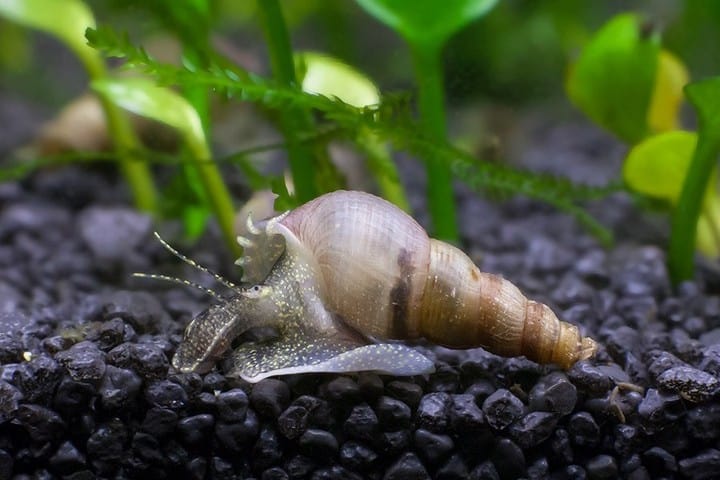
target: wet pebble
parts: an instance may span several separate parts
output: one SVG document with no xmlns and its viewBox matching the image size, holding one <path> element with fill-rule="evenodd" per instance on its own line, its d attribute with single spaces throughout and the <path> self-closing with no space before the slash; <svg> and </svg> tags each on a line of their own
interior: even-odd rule
<svg viewBox="0 0 720 480">
<path fill-rule="evenodd" d="M 114 348 L 108 353 L 107 358 L 108 363 L 121 368 L 128 368 L 133 370 L 145 380 L 151 380 L 164 378 L 168 372 L 169 364 L 167 357 L 162 349 L 157 345 L 145 343 L 123 343 Z"/>
<path fill-rule="evenodd" d="M 107 410 L 120 410 L 129 407 L 135 400 L 141 390 L 142 380 L 134 371 L 116 367 L 112 365 L 108 365 L 105 370 L 105 374 L 98 389 L 102 407 Z"/>
<path fill-rule="evenodd" d="M 292 440 L 300 436 L 307 428 L 309 415 L 307 409 L 301 406 L 296 405 L 292 405 L 285 410 L 278 418 L 277 423 L 279 432 L 288 439 Z"/>
<path fill-rule="evenodd" d="M 249 402 L 247 394 L 241 389 L 237 388 L 216 395 L 216 405 L 218 417 L 221 421 L 229 423 L 238 422 L 242 422 L 245 418 L 248 408 Z"/>
<path fill-rule="evenodd" d="M 177 429 L 180 441 L 187 445 L 201 445 L 209 439 L 213 429 L 215 420 L 211 414 L 199 414 L 192 416 L 186 417 L 180 420 L 177 424 Z"/>
<path fill-rule="evenodd" d="M 337 454 L 339 447 L 338 442 L 334 435 L 328 431 L 316 429 L 308 429 L 299 437 L 298 446 L 301 453 L 322 462 L 328 462 Z"/>
<path fill-rule="evenodd" d="M 49 460 L 49 465 L 54 472 L 63 475 L 68 475 L 86 467 L 86 460 L 84 455 L 69 441 L 65 441 L 59 446 L 54 454 Z"/>
<path fill-rule="evenodd" d="M 642 454 L 643 463 L 648 469 L 651 474 L 658 476 L 669 473 L 673 473 L 677 471 L 677 463 L 675 457 L 663 448 L 655 446 L 648 449 Z"/>
<path fill-rule="evenodd" d="M 151 434 L 159 438 L 163 438 L 168 436 L 174 432 L 179 418 L 178 413 L 168 408 L 152 407 L 147 411 L 139 430 Z"/>
<path fill-rule="evenodd" d="M 416 417 L 418 426 L 433 431 L 445 431 L 449 421 L 448 415 L 448 411 L 450 403 L 450 395 L 443 392 L 429 393 L 423 396 L 417 409 Z"/>
<path fill-rule="evenodd" d="M 383 476 L 383 480 L 408 480 L 412 479 L 417 480 L 422 480 L 431 478 L 423 464 L 415 454 L 410 452 L 407 452 L 391 465 L 388 468 Z"/>
<path fill-rule="evenodd" d="M 537 445 L 549 438 L 558 422 L 558 414 L 547 412 L 531 412 L 509 426 L 508 433 L 513 440 L 523 449 L 528 449 Z"/>
<path fill-rule="evenodd" d="M 657 377 L 658 384 L 662 389 L 679 394 L 684 398 L 692 402 L 701 402 L 708 399 L 717 393 L 720 383 L 717 378 L 703 371 L 687 366 L 679 366 L 670 369 L 664 372 Z"/>
<path fill-rule="evenodd" d="M 484 401 L 482 408 L 486 422 L 494 429 L 499 431 L 504 429 L 523 415 L 525 411 L 525 407 L 521 400 L 519 399 L 509 391 L 505 389 L 499 389 Z"/>
<path fill-rule="evenodd" d="M 452 394 L 449 410 L 449 416 L 451 429 L 455 432 L 470 432 L 478 430 L 482 428 L 486 425 L 484 415 L 482 411 L 477 404 L 474 396 L 470 394 Z"/>
<path fill-rule="evenodd" d="M 450 454 L 454 447 L 454 443 L 451 437 L 446 435 L 435 434 L 429 431 L 422 429 L 417 429 L 414 434 L 414 445 L 417 452 L 432 466 L 436 465 Z"/>
<path fill-rule="evenodd" d="M 423 396 L 422 388 L 417 384 L 405 381 L 396 380 L 389 382 L 386 386 L 386 391 L 388 395 L 397 399 L 405 403 L 413 409 L 417 408 Z"/>
<path fill-rule="evenodd" d="M 470 474 L 466 463 L 461 455 L 457 454 L 453 454 L 443 465 L 436 470 L 434 477 L 439 480 L 464 480 L 468 479 Z"/>
<path fill-rule="evenodd" d="M 379 423 L 378 418 L 375 413 L 369 405 L 363 403 L 354 407 L 343 425 L 343 432 L 351 438 L 363 441 L 372 441 L 379 429 Z"/>
<path fill-rule="evenodd" d="M 410 424 L 412 412 L 409 406 L 400 400 L 386 396 L 380 397 L 375 405 L 375 411 L 382 429 L 390 431 L 408 427 Z"/>
<path fill-rule="evenodd" d="M 226 451 L 237 454 L 245 450 L 250 443 L 255 440 L 260 430 L 260 423 L 257 415 L 252 409 L 248 409 L 242 422 L 235 422 L 231 423 L 219 422 L 215 424 L 214 434 L 221 448 Z"/>
<path fill-rule="evenodd" d="M 528 407 L 532 410 L 538 410 L 557 413 L 561 415 L 566 415 L 572 412 L 575 407 L 577 399 L 577 392 L 576 388 L 568 379 L 566 375 L 560 372 L 554 372 L 541 378 L 533 387 L 529 394 L 528 401 Z"/>
<path fill-rule="evenodd" d="M 160 380 L 150 383 L 145 390 L 145 399 L 149 404 L 163 408 L 167 408 L 175 410 L 185 408 L 188 402 L 187 394 L 181 386 L 168 380 Z"/>
<path fill-rule="evenodd" d="M 709 440 L 716 438 L 720 438 L 720 404 L 714 402 L 699 405 L 689 410 L 685 418 L 685 422 L 688 434 L 693 437 L 698 439 Z"/>
<path fill-rule="evenodd" d="M 261 381 L 253 386 L 250 396 L 250 401 L 254 409 L 263 417 L 275 419 L 289 406 L 290 392 L 287 384 L 277 379 L 269 378 Z"/>
<path fill-rule="evenodd" d="M 361 472 L 365 472 L 373 468 L 379 457 L 376 452 L 364 444 L 351 440 L 344 443 L 340 450 L 339 457 L 342 464 L 349 469 Z"/>
<path fill-rule="evenodd" d="M 518 478 L 525 475 L 526 471 L 526 461 L 525 456 L 521 448 L 511 440 L 506 438 L 499 438 L 491 455 L 491 460 L 501 478 Z"/>
<path fill-rule="evenodd" d="M 578 412 L 572 415 L 569 420 L 567 429 L 573 443 L 579 446 L 584 446 L 595 447 L 599 442 L 601 433 L 600 428 L 594 418 L 589 412 Z"/>
<path fill-rule="evenodd" d="M 590 459 L 585 465 L 589 478 L 599 480 L 610 479 L 614 479 L 618 477 L 618 466 L 615 458 L 609 455 L 601 454 Z"/>
<path fill-rule="evenodd" d="M 717 478 L 718 472 L 720 472 L 720 450 L 713 448 L 709 448 L 692 457 L 681 459 L 678 463 L 680 473 L 687 478 L 702 480 L 707 479 Z"/>
</svg>

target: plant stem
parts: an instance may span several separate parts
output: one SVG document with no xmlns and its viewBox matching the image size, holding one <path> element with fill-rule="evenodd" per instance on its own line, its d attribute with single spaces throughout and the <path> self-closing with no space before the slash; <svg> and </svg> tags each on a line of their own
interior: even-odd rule
<svg viewBox="0 0 720 480">
<path fill-rule="evenodd" d="M 224 181 L 215 163 L 212 159 L 211 153 L 206 143 L 200 142 L 194 138 L 186 137 L 186 141 L 194 163 L 195 169 L 198 173 L 203 184 L 205 192 L 218 221 L 221 231 L 229 249 L 238 257 L 243 252 L 237 242 L 233 226 L 235 212 L 230 194 Z"/>
<path fill-rule="evenodd" d="M 671 232 L 668 261 L 671 278 L 675 284 L 692 278 L 694 271 L 693 253 L 694 255 L 697 224 L 708 180 L 712 177 L 711 173 L 716 163 L 717 156 L 720 149 L 720 139 L 708 138 L 707 134 L 703 135 L 701 126 L 697 145 L 683 185 L 683 189 L 671 219 Z"/>
<path fill-rule="evenodd" d="M 294 182 L 295 194 L 300 202 L 306 202 L 317 196 L 317 190 L 314 180 L 314 167 L 313 154 L 311 150 L 299 142 L 298 134 L 312 130 L 312 119 L 306 111 L 294 107 L 281 113 L 281 128 L 288 144 L 288 156 L 290 168 Z M 295 67 L 288 32 L 278 0 L 258 0 L 259 13 L 269 53 L 273 74 L 276 80 L 282 85 L 297 89 L 297 81 L 295 73 Z"/>
<path fill-rule="evenodd" d="M 440 46 L 410 43 L 414 65 L 416 82 L 418 86 L 418 101 L 421 126 L 428 137 L 444 141 L 447 135 L 447 131 L 441 60 L 441 50 Z M 430 157 L 425 159 L 427 176 L 427 187 L 429 208 L 433 224 L 434 236 L 442 240 L 454 242 L 458 241 L 458 235 L 450 166 L 437 158 Z"/>
<path fill-rule="evenodd" d="M 157 197 L 155 187 L 149 167 L 138 153 L 140 149 L 139 141 L 127 117 L 118 106 L 113 103 L 103 94 L 97 93 L 100 102 L 105 113 L 108 126 L 108 131 L 116 148 L 121 171 L 131 190 L 135 205 L 140 210 L 152 213 L 157 213 Z M 105 67 L 101 59 L 93 51 L 93 55 L 78 55 L 83 62 L 91 80 L 99 80 L 107 76 Z"/>
</svg>

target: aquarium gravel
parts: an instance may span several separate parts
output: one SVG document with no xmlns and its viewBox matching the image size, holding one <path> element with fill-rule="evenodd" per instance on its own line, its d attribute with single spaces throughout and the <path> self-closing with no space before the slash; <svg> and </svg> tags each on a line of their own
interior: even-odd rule
<svg viewBox="0 0 720 480">
<path fill-rule="evenodd" d="M 549 303 L 564 319 L 579 324 L 600 343 L 599 354 L 565 372 L 518 358 L 505 359 L 480 350 L 456 351 L 420 343 L 415 347 L 436 361 L 436 372 L 425 377 L 396 378 L 369 373 L 353 375 L 300 375 L 267 379 L 253 385 L 225 376 L 217 369 L 203 376 L 173 372 L 169 364 L 185 324 L 212 301 L 201 292 L 130 277 L 135 270 L 171 274 L 210 285 L 202 274 L 178 263 L 153 240 L 150 220 L 117 202 L 114 184 L 103 174 L 71 169 L 38 174 L 28 182 L 2 184 L 0 193 L 0 478 L 125 478 L 388 479 L 581 479 L 720 478 L 720 275 L 710 267 L 702 268 L 697 280 L 671 289 L 662 249 L 651 244 L 657 225 L 639 218 L 625 196 L 610 197 L 597 206 L 600 218 L 622 233 L 613 249 L 603 249 L 568 216 L 521 198 L 496 205 L 460 194 L 465 247 L 484 270 L 504 274 L 532 298 Z M 222 256 L 211 231 L 188 254 L 227 276 L 233 260 Z M 71 197 L 56 187 L 69 181 L 78 188 Z"/>
</svg>

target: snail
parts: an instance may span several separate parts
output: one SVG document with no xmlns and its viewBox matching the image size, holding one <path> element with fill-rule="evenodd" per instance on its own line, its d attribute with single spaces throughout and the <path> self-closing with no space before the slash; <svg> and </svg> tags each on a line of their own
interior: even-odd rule
<svg viewBox="0 0 720 480">
<path fill-rule="evenodd" d="M 394 375 L 414 375 L 433 372 L 433 362 L 414 349 L 393 340 L 422 338 L 450 348 L 482 347 L 501 356 L 523 356 L 540 363 L 554 363 L 565 369 L 595 353 L 597 344 L 589 337 L 583 337 L 576 326 L 560 321 L 547 305 L 527 299 L 515 285 L 499 276 L 482 272 L 459 248 L 430 238 L 417 222 L 394 205 L 371 194 L 337 190 L 273 218 L 255 223 L 250 215 L 247 220 L 247 237 L 237 237 L 245 252 L 236 263 L 243 267 L 243 284 L 239 287 L 215 275 L 233 291 L 231 296 L 208 308 L 189 323 L 171 364 L 179 371 L 206 373 L 242 333 L 257 327 L 273 327 L 278 335 L 270 340 L 245 342 L 233 350 L 230 374 L 254 383 L 269 376 L 308 372 L 349 372 L 371 370 Z"/>
</svg>

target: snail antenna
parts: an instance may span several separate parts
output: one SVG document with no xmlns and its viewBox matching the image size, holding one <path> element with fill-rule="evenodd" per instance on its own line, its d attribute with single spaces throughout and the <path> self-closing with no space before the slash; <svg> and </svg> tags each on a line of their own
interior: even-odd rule
<svg viewBox="0 0 720 480">
<path fill-rule="evenodd" d="M 166 281 L 196 288 L 210 295 L 218 300 L 224 300 L 223 297 L 213 290 L 199 284 L 183 279 L 160 274 L 156 274 L 140 273 L 137 272 L 132 274 L 133 277 L 150 279 L 155 280 L 159 280 Z"/>
<path fill-rule="evenodd" d="M 154 235 L 164 248 L 179 259 L 193 267 L 210 275 L 216 279 L 219 282 L 229 288 L 234 289 L 238 289 L 239 287 L 230 281 L 218 274 L 199 264 L 193 260 L 180 253 L 171 246 L 155 231 Z M 186 283 L 187 284 L 193 286 L 191 281 Z M 180 283 L 185 283 L 185 281 L 180 279 Z M 159 280 L 161 276 L 157 276 Z M 200 287 L 204 289 L 206 287 Z"/>
</svg>

